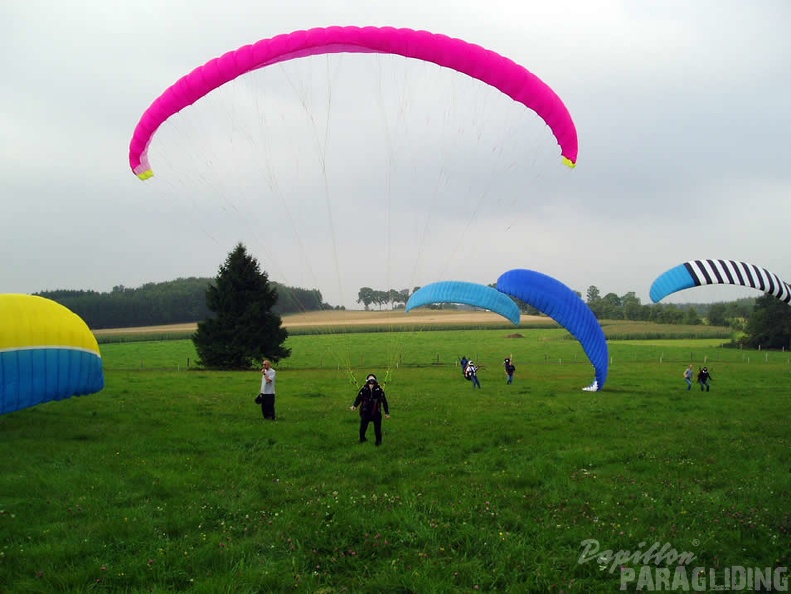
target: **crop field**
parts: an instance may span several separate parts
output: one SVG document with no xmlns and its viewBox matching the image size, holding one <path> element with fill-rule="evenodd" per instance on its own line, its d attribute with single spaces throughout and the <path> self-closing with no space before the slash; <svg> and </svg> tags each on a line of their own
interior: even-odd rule
<svg viewBox="0 0 791 594">
<path fill-rule="evenodd" d="M 751 584 L 768 576 L 770 586 L 783 586 L 791 550 L 791 354 L 725 349 L 722 337 L 655 336 L 656 327 L 607 328 L 611 360 L 607 384 L 601 393 L 582 392 L 594 373 L 577 341 L 556 326 L 470 328 L 466 319 L 458 325 L 419 324 L 375 332 L 329 331 L 294 333 L 287 340 L 293 356 L 277 364 L 277 422 L 265 421 L 253 400 L 261 385 L 259 372 L 208 372 L 195 367 L 196 354 L 190 340 L 143 340 L 102 343 L 107 388 L 99 394 L 50 403 L 0 417 L 0 581 L 2 592 L 461 592 L 601 592 L 717 589 L 743 569 Z M 349 410 L 360 379 L 372 371 L 385 380 L 392 418 L 384 421 L 384 445 L 358 444 L 358 416 Z M 689 364 L 709 367 L 714 380 L 710 392 L 688 391 L 681 372 Z M 463 379 L 456 360 L 463 354 L 482 364 L 480 391 Z M 501 359 L 512 354 L 517 367 L 514 385 L 506 385 Z"/>
</svg>

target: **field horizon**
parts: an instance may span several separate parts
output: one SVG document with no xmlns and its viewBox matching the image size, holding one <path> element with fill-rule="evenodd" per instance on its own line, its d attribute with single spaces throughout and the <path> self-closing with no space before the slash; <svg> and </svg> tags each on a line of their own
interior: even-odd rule
<svg viewBox="0 0 791 594">
<path fill-rule="evenodd" d="M 440 327 L 459 324 L 508 325 L 500 315 L 484 310 L 448 310 L 416 309 L 408 313 L 401 310 L 330 310 L 281 315 L 283 326 L 288 329 L 300 328 L 327 327 L 380 326 L 386 325 Z M 197 330 L 197 322 L 175 324 L 92 330 L 97 336 L 128 333 L 133 334 L 156 332 L 171 332 L 176 333 L 191 332 Z M 557 325 L 551 318 L 539 315 L 522 315 L 522 323 Z"/>
</svg>

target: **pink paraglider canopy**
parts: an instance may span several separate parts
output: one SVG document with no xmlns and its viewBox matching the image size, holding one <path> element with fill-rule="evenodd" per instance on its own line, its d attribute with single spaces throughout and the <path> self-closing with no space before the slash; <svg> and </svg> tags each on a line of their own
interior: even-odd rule
<svg viewBox="0 0 791 594">
<path fill-rule="evenodd" d="M 408 29 L 348 26 L 310 29 L 281 35 L 244 46 L 212 60 L 181 78 L 156 99 L 145 112 L 136 126 L 130 143 L 129 162 L 134 173 L 144 180 L 153 175 L 147 156 L 147 149 L 157 129 L 171 116 L 202 98 L 213 90 L 247 72 L 300 57 L 332 53 L 375 53 L 394 54 L 429 62 L 458 71 L 492 86 L 537 113 L 551 129 L 560 147 L 564 163 L 573 167 L 577 161 L 578 145 L 576 129 L 568 110 L 555 92 L 535 75 L 511 60 L 477 45 L 443 35 Z"/>
</svg>

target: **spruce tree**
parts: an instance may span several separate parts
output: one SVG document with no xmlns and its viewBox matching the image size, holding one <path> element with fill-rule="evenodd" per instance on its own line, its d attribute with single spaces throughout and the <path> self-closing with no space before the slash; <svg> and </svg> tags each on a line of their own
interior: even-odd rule
<svg viewBox="0 0 791 594">
<path fill-rule="evenodd" d="M 262 272 L 256 259 L 248 254 L 244 245 L 239 243 L 228 256 L 206 293 L 206 303 L 213 316 L 200 322 L 192 339 L 199 357 L 199 363 L 205 367 L 216 369 L 250 369 L 254 362 L 266 358 L 275 362 L 290 355 L 290 350 L 282 346 L 289 333 L 281 324 L 281 318 L 271 311 L 278 299 L 276 288 L 269 283 L 267 272 Z"/>
</svg>

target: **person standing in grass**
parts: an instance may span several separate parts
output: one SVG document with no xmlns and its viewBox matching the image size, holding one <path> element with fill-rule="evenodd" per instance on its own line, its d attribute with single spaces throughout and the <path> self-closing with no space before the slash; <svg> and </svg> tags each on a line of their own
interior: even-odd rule
<svg viewBox="0 0 791 594">
<path fill-rule="evenodd" d="M 475 365 L 473 361 L 469 361 L 466 368 L 465 372 L 465 376 L 468 380 L 472 381 L 473 388 L 481 388 L 480 382 L 477 376 L 477 372 L 479 368 Z"/>
<path fill-rule="evenodd" d="M 269 360 L 264 360 L 262 366 L 261 372 L 262 376 L 261 391 L 261 406 L 264 419 L 272 420 L 273 422 L 276 418 L 275 413 L 275 390 L 276 372 L 272 368 Z"/>
<path fill-rule="evenodd" d="M 464 376 L 466 380 L 466 369 L 469 361 L 467 357 L 463 355 L 460 359 L 460 366 L 462 370 L 463 378 Z"/>
<path fill-rule="evenodd" d="M 692 364 L 691 363 L 684 372 L 684 378 L 688 385 L 687 391 L 691 390 L 693 377 L 694 373 Z"/>
<path fill-rule="evenodd" d="M 704 390 L 704 386 L 707 392 L 710 391 L 710 383 L 713 379 L 710 374 L 707 368 L 705 366 L 698 372 L 697 380 L 700 385 L 702 391 Z"/>
<path fill-rule="evenodd" d="M 360 420 L 359 435 L 359 441 L 362 443 L 367 441 L 366 434 L 368 426 L 373 421 L 376 440 L 375 445 L 379 447 L 382 443 L 382 411 L 384 411 L 385 418 L 390 419 L 389 407 L 384 390 L 378 383 L 375 374 L 368 374 L 366 383 L 359 391 L 350 409 L 353 411 L 359 407 Z"/>
<path fill-rule="evenodd" d="M 516 368 L 512 360 L 512 354 L 510 357 L 504 359 L 504 366 L 505 372 L 507 376 L 507 384 L 512 384 L 513 380 L 514 373 Z"/>
</svg>

